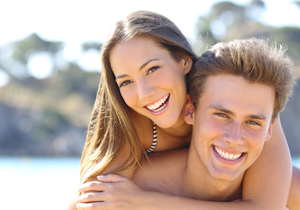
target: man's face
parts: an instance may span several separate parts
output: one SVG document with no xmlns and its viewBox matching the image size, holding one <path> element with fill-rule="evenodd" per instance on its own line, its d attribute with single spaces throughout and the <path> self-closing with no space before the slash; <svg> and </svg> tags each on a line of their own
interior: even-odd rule
<svg viewBox="0 0 300 210">
<path fill-rule="evenodd" d="M 247 168 L 251 166 L 261 153 L 265 141 L 269 139 L 271 134 L 271 120 L 275 98 L 275 93 L 272 87 L 259 84 L 251 84 L 241 77 L 223 74 L 223 75 L 212 76 L 207 79 L 204 92 L 200 99 L 196 112 L 190 115 L 191 120 L 190 123 L 193 124 L 193 138 L 192 143 L 197 155 L 212 177 L 219 180 L 229 181 L 233 181 L 244 173 Z"/>
</svg>

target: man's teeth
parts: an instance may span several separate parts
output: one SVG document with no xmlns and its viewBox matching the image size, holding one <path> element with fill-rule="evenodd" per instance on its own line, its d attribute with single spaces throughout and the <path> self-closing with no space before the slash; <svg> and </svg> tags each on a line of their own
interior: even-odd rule
<svg viewBox="0 0 300 210">
<path fill-rule="evenodd" d="M 234 154 L 236 155 L 232 154 L 226 153 L 214 146 L 214 150 L 216 151 L 218 155 L 225 159 L 231 160 L 235 160 L 241 157 L 242 153 L 238 154 Z"/>
<path fill-rule="evenodd" d="M 167 96 L 166 96 L 155 103 L 155 104 L 147 106 L 147 108 L 154 112 L 157 112 L 161 110 L 166 106 L 165 102 L 166 102 L 169 96 L 168 94 Z M 161 106 L 163 103 L 164 104 L 164 105 L 162 106 Z"/>
</svg>

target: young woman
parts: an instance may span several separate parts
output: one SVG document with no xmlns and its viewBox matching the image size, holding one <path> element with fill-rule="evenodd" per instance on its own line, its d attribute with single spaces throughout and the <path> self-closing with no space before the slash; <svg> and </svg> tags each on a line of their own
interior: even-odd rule
<svg viewBox="0 0 300 210">
<path fill-rule="evenodd" d="M 146 153 L 162 151 L 188 147 L 191 139 L 191 127 L 185 123 L 181 114 L 187 93 L 185 78 L 197 57 L 187 40 L 173 22 L 161 15 L 145 11 L 131 13 L 126 19 L 117 22 L 102 49 L 102 67 L 100 84 L 89 127 L 85 146 L 82 154 L 80 175 L 82 184 L 88 182 L 97 180 L 97 176 L 101 174 L 116 173 L 131 178 L 135 167 L 141 159 L 146 157 Z M 243 183 L 243 199 L 240 203 L 240 208 L 271 209 L 283 209 L 286 204 L 290 185 L 292 171 L 291 158 L 279 119 L 273 129 L 272 139 L 268 142 L 258 160 L 246 171 Z M 212 209 L 217 208 L 214 202 L 198 201 L 193 200 L 193 204 L 198 210 L 203 204 Z M 90 204 L 80 203 L 79 207 L 86 210 L 89 205 L 96 207 L 98 203 Z M 185 202 L 180 199 L 173 202 Z M 226 209 L 226 203 L 221 206 Z M 94 197 L 90 201 L 95 202 Z"/>
</svg>

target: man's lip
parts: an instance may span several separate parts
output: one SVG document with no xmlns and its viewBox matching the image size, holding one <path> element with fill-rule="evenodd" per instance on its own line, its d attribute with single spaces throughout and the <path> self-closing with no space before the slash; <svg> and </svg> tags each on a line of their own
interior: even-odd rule
<svg viewBox="0 0 300 210">
<path fill-rule="evenodd" d="M 232 165 L 239 163 L 245 158 L 246 154 L 245 152 L 235 151 L 226 149 L 222 147 L 217 147 L 220 148 L 222 151 L 227 152 L 230 154 L 240 154 L 242 155 L 238 158 L 234 160 L 226 159 L 222 157 L 215 151 L 214 146 L 215 146 L 217 145 L 212 145 L 211 148 L 213 153 L 217 160 L 218 160 L 223 163 L 227 164 Z"/>
<path fill-rule="evenodd" d="M 243 153 L 243 151 L 229 149 L 227 148 L 215 145 L 212 145 L 212 146 L 217 148 L 217 149 L 221 150 L 226 153 L 233 154 L 234 155 Z"/>
</svg>

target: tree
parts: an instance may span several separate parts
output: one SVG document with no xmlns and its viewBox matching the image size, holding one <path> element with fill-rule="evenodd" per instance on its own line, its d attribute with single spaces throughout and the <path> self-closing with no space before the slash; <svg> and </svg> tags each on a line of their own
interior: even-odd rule
<svg viewBox="0 0 300 210">
<path fill-rule="evenodd" d="M 39 53 L 46 52 L 48 53 L 52 62 L 53 66 L 53 71 L 57 71 L 56 64 L 56 56 L 63 48 L 63 42 L 57 41 L 47 41 L 43 39 L 39 36 L 37 34 L 33 33 L 27 37 L 22 40 L 13 43 L 13 51 L 12 56 L 13 60 L 21 66 L 19 73 L 25 76 L 30 76 L 27 66 L 29 61 L 30 57 Z"/>
</svg>

